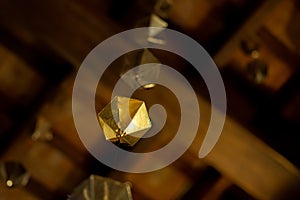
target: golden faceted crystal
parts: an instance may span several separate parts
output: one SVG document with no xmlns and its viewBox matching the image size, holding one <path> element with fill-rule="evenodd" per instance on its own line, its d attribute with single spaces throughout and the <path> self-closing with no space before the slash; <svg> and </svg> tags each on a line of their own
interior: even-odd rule
<svg viewBox="0 0 300 200">
<path fill-rule="evenodd" d="M 118 142 L 121 144 L 125 144 L 130 146 L 134 146 L 138 141 L 151 127 L 151 123 L 146 107 L 145 102 L 135 99 L 123 97 L 116 96 L 102 111 L 98 113 L 98 118 L 102 129 L 106 139 L 112 142 Z"/>
</svg>

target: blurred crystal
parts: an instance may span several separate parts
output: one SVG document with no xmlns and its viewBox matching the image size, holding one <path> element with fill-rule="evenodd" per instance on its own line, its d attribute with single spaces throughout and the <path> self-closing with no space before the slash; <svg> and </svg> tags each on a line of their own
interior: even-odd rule
<svg viewBox="0 0 300 200">
<path fill-rule="evenodd" d="M 41 142 L 51 141 L 53 138 L 53 133 L 51 129 L 51 123 L 45 118 L 41 116 L 38 116 L 36 123 L 35 129 L 32 135 L 32 139 L 36 141 L 43 141 Z"/>
<path fill-rule="evenodd" d="M 151 127 L 151 122 L 144 102 L 139 100 L 125 97 L 116 96 L 98 115 L 100 125 L 104 133 L 106 140 L 117 143 L 132 146 L 134 146 L 138 141 Z"/>
<path fill-rule="evenodd" d="M 26 186 L 29 180 L 30 176 L 27 172 L 23 165 L 21 163 L 13 161 L 9 161 L 0 164 L 0 178 L 8 188 L 18 187 L 22 187 Z"/>
<path fill-rule="evenodd" d="M 255 83 L 259 84 L 263 82 L 267 76 L 268 74 L 268 65 L 263 61 L 259 59 L 255 59 L 248 63 L 247 67 L 247 71 L 249 78 L 255 82 Z"/>
<path fill-rule="evenodd" d="M 148 49 L 143 49 L 129 55 L 126 55 L 124 59 L 124 71 L 126 71 L 134 67 L 135 67 L 135 69 L 130 71 L 128 71 L 130 77 L 133 77 L 129 79 L 128 78 L 126 79 L 121 76 L 121 77 L 124 81 L 126 83 L 132 88 L 137 88 L 142 86 L 145 89 L 149 89 L 155 87 L 155 83 L 146 84 L 148 85 L 143 85 L 142 82 L 146 81 L 151 82 L 157 80 L 159 76 L 160 72 L 161 63 L 160 62 Z M 148 64 L 149 63 L 155 67 L 150 67 L 150 66 L 146 68 L 139 67 L 139 66 L 144 64 Z"/>
<path fill-rule="evenodd" d="M 259 46 L 259 41 L 258 43 L 257 39 L 250 38 L 246 40 L 242 40 L 240 44 L 242 49 L 244 52 L 245 53 L 252 56 L 254 54 L 258 54 Z"/>
<path fill-rule="evenodd" d="M 154 10 L 156 14 L 165 19 L 169 18 L 168 17 L 168 15 L 174 3 L 174 0 L 158 0 L 154 7 Z"/>
<path fill-rule="evenodd" d="M 152 14 L 148 16 L 137 21 L 137 22 L 135 25 L 136 28 L 141 27 L 149 27 L 149 31 L 147 37 L 148 42 L 157 44 L 162 45 L 160 44 L 165 44 L 165 40 L 161 37 L 163 37 L 163 34 L 161 34 L 164 30 L 164 29 L 168 27 L 168 23 L 166 21 L 156 14 L 152 13 Z M 161 28 L 162 29 L 157 29 L 157 28 Z M 156 28 L 151 28 L 154 27 Z"/>
<path fill-rule="evenodd" d="M 253 58 L 255 59 L 259 57 L 260 39 L 258 37 L 254 36 L 248 36 L 247 39 L 243 39 L 240 44 L 242 49 L 245 54 L 249 55 Z"/>
<path fill-rule="evenodd" d="M 91 175 L 88 179 L 84 180 L 81 184 L 74 189 L 73 193 L 69 196 L 68 200 L 132 200 L 131 190 L 129 184 L 116 181 L 115 180 L 94 175 Z"/>
<path fill-rule="evenodd" d="M 168 27 L 168 23 L 162 19 L 158 16 L 154 14 L 153 13 L 150 17 L 150 20 L 149 27 L 153 27 L 166 28 Z M 164 44 L 165 42 L 162 40 L 156 37 L 157 35 L 163 31 L 163 29 L 154 29 L 150 28 L 149 30 L 148 41 L 154 43 L 160 44 Z"/>
</svg>

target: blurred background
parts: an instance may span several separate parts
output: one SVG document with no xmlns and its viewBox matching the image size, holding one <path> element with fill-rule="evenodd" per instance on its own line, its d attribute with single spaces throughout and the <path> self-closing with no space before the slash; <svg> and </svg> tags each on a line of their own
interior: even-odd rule
<svg viewBox="0 0 300 200">
<path fill-rule="evenodd" d="M 130 184 L 133 199 L 205 199 L 209 200 L 292 199 L 300 199 L 300 138 L 300 36 L 300 3 L 295 0 L 124 0 L 26 0 L 0 0 L 0 156 L 1 168 L 0 200 L 22 199 L 26 200 L 49 199 L 67 199 L 77 185 L 93 174 Z M 218 66 L 225 84 L 228 107 L 225 126 L 219 141 L 211 153 L 204 159 L 198 159 L 198 152 L 210 119 L 210 100 L 205 84 L 202 79 L 185 60 L 168 52 L 151 50 L 159 61 L 173 67 L 185 75 L 197 92 L 201 114 L 200 124 L 197 136 L 189 150 L 170 166 L 154 172 L 142 174 L 125 173 L 114 170 L 102 164 L 91 156 L 80 141 L 74 125 L 71 106 L 72 88 L 76 74 L 83 60 L 94 47 L 112 35 L 131 28 L 150 25 L 153 13 L 171 28 L 187 34 L 201 44 L 208 52 Z M 132 151 L 148 151 L 156 149 L 168 143 L 173 137 L 179 122 L 176 102 L 170 101 L 172 94 L 164 88 L 157 86 L 149 90 L 139 90 L 133 95 L 147 102 L 162 103 L 169 112 L 165 126 L 157 136 L 146 140 L 142 139 Z M 120 58 L 110 66 L 99 86 L 102 90 L 96 94 L 96 111 L 99 112 L 109 101 L 112 89 L 124 68 Z M 8 174 L 14 174 L 10 177 L 12 182 L 8 182 Z"/>
</svg>

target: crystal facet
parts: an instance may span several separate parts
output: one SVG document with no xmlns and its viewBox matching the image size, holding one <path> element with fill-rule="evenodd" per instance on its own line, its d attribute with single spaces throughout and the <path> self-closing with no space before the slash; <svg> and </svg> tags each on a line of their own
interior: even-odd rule
<svg viewBox="0 0 300 200">
<path fill-rule="evenodd" d="M 107 200 L 132 200 L 131 190 L 129 184 L 116 181 L 115 180 L 94 175 L 91 175 L 88 179 L 84 180 L 81 184 L 74 189 L 73 193 L 69 196 L 68 200 L 98 200 L 102 199 Z"/>
<path fill-rule="evenodd" d="M 104 133 L 106 139 L 112 142 L 116 142 L 121 144 L 125 144 L 130 146 L 134 146 L 138 141 L 151 127 L 151 122 L 144 102 L 140 100 L 124 97 L 116 96 L 98 115 L 100 125 Z"/>
<path fill-rule="evenodd" d="M 26 186 L 29 180 L 30 176 L 27 172 L 26 170 L 21 163 L 12 161 L 7 161 L 9 162 L 5 162 L 0 165 L 0 178 L 5 184 L 8 188 Z"/>
</svg>

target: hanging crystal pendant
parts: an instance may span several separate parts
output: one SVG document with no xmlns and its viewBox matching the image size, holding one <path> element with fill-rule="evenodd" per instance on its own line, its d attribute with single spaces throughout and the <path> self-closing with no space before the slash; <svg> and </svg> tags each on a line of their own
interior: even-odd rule
<svg viewBox="0 0 300 200">
<path fill-rule="evenodd" d="M 116 181 L 115 180 L 94 175 L 91 175 L 88 179 L 84 180 L 81 184 L 74 189 L 73 193 L 69 196 L 68 200 L 101 200 L 99 199 L 108 200 L 132 200 L 132 196 L 131 191 L 129 184 Z"/>
<path fill-rule="evenodd" d="M 1 164 L 0 165 L 0 178 L 8 188 L 18 187 L 22 187 L 26 186 L 29 180 L 30 176 L 27 172 L 26 170 L 21 163 L 12 161 L 8 161 Z"/>
<path fill-rule="evenodd" d="M 150 89 L 155 87 L 155 81 L 158 77 L 160 73 L 160 69 L 161 63 L 157 57 L 153 55 L 153 53 L 148 49 L 143 49 L 137 52 L 130 55 L 125 55 L 122 70 L 121 76 L 128 71 L 130 74 L 131 79 L 123 79 L 130 87 L 135 88 L 141 87 L 145 89 Z M 154 10 L 155 12 L 145 18 L 141 19 L 135 25 L 136 28 L 141 27 L 149 27 L 147 38 L 147 42 L 156 44 L 161 45 L 165 44 L 165 40 L 163 38 L 162 34 L 164 29 L 168 27 L 168 23 L 160 16 L 164 16 L 162 9 L 167 9 L 163 8 L 168 4 L 170 7 L 174 2 L 170 0 L 168 1 L 159 1 L 156 5 Z M 147 64 L 150 63 L 156 67 L 142 68 L 137 67 L 143 64 Z M 141 85 L 141 82 L 146 82 L 151 82 L 146 85 Z M 135 70 L 129 70 L 135 68 Z"/>
<path fill-rule="evenodd" d="M 131 147 L 135 145 L 138 141 L 151 127 L 151 122 L 144 102 L 142 101 L 125 97 L 120 97 L 116 96 L 98 115 L 100 125 L 104 133 L 106 140 L 117 143 L 131 146 Z"/>
</svg>

